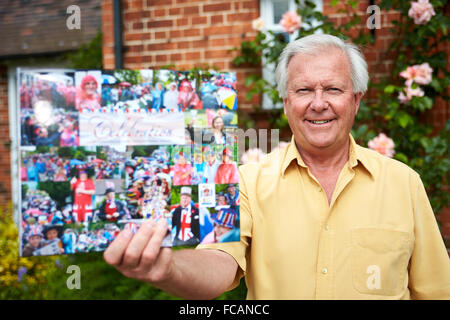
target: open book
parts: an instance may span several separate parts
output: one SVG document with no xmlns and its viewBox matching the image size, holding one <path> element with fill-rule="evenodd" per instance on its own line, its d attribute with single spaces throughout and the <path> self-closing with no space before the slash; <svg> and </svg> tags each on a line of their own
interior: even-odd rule
<svg viewBox="0 0 450 320">
<path fill-rule="evenodd" d="M 21 190 L 20 217 L 20 256 L 67 254 L 105 250 L 123 228 L 129 228 L 135 233 L 143 221 L 150 218 L 167 220 L 169 227 L 162 246 L 172 246 L 229 241 L 239 241 L 239 205 L 237 131 L 237 98 L 235 74 L 210 71 L 139 70 L 111 70 L 25 69 L 20 67 L 17 72 L 19 91 L 20 142 L 19 151 Z"/>
</svg>

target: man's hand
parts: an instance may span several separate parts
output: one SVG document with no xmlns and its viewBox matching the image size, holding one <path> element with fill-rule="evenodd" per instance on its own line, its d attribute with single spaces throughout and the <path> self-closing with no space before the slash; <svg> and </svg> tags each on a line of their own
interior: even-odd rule
<svg viewBox="0 0 450 320">
<path fill-rule="evenodd" d="M 171 276 L 172 268 L 172 248 L 161 248 L 161 244 L 163 239 L 167 233 L 168 229 L 167 221 L 163 219 L 156 223 L 153 218 L 148 221 L 144 222 L 134 236 L 130 230 L 123 230 L 110 245 L 104 254 L 105 261 L 113 266 L 126 276 L 155 284 L 162 282 Z"/>
</svg>

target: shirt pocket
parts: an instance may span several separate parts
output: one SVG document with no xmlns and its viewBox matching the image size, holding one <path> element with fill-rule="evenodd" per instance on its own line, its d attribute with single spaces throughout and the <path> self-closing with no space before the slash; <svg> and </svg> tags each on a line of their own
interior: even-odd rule
<svg viewBox="0 0 450 320">
<path fill-rule="evenodd" d="M 376 228 L 359 228 L 351 230 L 351 239 L 352 245 L 351 250 L 352 280 L 354 288 L 360 293 L 365 294 L 391 296 L 400 294 L 407 286 L 407 270 L 411 251 L 412 237 L 409 233 L 400 231 Z"/>
</svg>

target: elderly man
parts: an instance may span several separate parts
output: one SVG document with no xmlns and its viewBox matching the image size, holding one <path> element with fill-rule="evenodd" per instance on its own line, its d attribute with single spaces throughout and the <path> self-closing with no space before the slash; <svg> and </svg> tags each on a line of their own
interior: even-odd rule
<svg viewBox="0 0 450 320">
<path fill-rule="evenodd" d="M 249 299 L 450 299 L 450 262 L 422 183 L 418 175 L 404 164 L 357 145 L 349 134 L 362 97 L 367 87 L 368 77 L 366 64 L 358 48 L 330 35 L 312 35 L 290 43 L 281 54 L 276 74 L 279 90 L 293 135 L 291 145 L 271 153 L 262 163 L 240 166 L 240 188 L 241 242 L 202 245 L 193 250 L 172 251 L 158 247 L 166 226 L 150 222 L 133 237 L 123 232 L 105 253 L 105 259 L 126 275 L 150 282 L 174 294 L 190 298 L 211 298 L 237 285 L 241 277 L 245 275 Z"/>
</svg>

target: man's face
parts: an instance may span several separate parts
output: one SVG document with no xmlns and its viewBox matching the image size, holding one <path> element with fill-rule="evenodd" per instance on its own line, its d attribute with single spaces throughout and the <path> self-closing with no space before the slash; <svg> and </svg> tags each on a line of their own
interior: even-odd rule
<svg viewBox="0 0 450 320">
<path fill-rule="evenodd" d="M 230 186 L 229 188 L 228 186 L 228 190 L 227 188 L 229 194 L 232 196 L 234 196 L 236 191 L 236 188 L 234 186 Z"/>
<path fill-rule="evenodd" d="M 115 193 L 113 192 L 109 192 L 106 194 L 106 198 L 109 200 L 114 200 L 115 198 Z"/>
<path fill-rule="evenodd" d="M 298 147 L 313 154 L 322 151 L 331 151 L 338 150 L 348 144 L 348 136 L 359 107 L 362 94 L 354 94 L 350 73 L 350 65 L 348 59 L 341 50 L 333 48 L 324 48 L 323 53 L 315 55 L 303 54 L 297 54 L 290 61 L 288 65 L 287 97 L 284 101 L 284 110 Z"/>
<path fill-rule="evenodd" d="M 187 207 L 191 201 L 191 197 L 188 195 L 184 194 L 180 196 L 180 203 L 182 207 Z"/>
<path fill-rule="evenodd" d="M 81 181 L 82 180 L 83 181 L 87 179 L 87 174 L 85 173 L 81 173 L 79 177 Z"/>
</svg>

